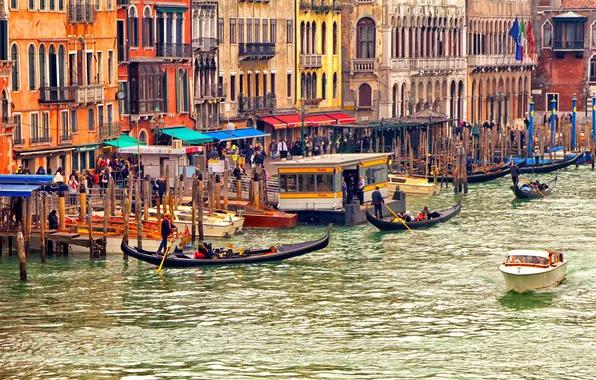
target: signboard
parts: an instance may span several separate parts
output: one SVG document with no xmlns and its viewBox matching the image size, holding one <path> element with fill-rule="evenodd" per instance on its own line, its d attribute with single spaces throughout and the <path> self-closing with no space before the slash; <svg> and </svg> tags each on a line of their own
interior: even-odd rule
<svg viewBox="0 0 596 380">
<path fill-rule="evenodd" d="M 189 147 L 185 148 L 186 150 L 186 154 L 189 154 L 201 152 L 203 151 L 203 147 L 201 146 L 192 146 L 194 147 Z"/>
<path fill-rule="evenodd" d="M 92 151 L 96 150 L 100 148 L 100 145 L 98 144 L 92 144 L 94 145 L 77 146 L 76 149 L 77 152 L 83 152 Z"/>
<path fill-rule="evenodd" d="M 120 153 L 136 154 L 140 151 L 141 154 L 150 154 L 173 155 L 182 155 L 186 154 L 186 149 L 182 148 L 180 149 L 169 146 L 144 146 L 133 146 L 119 149 Z"/>
</svg>

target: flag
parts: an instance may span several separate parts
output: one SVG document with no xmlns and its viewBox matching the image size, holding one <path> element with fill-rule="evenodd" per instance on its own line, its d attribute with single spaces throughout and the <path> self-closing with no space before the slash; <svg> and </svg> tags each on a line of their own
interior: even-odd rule
<svg viewBox="0 0 596 380">
<path fill-rule="evenodd" d="M 528 49 L 528 54 L 535 62 L 536 60 L 536 56 L 535 41 L 532 23 L 531 24 L 531 20 L 529 20 L 527 25 L 527 29 Z"/>
<path fill-rule="evenodd" d="M 526 45 L 527 40 L 526 39 L 526 33 L 524 20 L 522 19 L 521 23 L 520 32 L 519 43 L 521 47 L 521 59 L 522 61 L 524 57 L 527 52 Z"/>
<path fill-rule="evenodd" d="M 516 46 L 516 60 L 522 60 L 520 41 L 520 36 L 519 23 L 517 17 L 509 32 L 509 35 L 514 39 Z"/>
</svg>

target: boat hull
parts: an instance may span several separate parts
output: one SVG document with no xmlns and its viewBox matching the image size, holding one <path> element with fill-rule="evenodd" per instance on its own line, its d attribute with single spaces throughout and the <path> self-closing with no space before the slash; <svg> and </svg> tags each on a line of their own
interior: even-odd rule
<svg viewBox="0 0 596 380">
<path fill-rule="evenodd" d="M 392 197 L 393 193 L 396 191 L 399 186 L 399 190 L 409 195 L 438 195 L 440 192 L 440 186 L 434 183 L 430 183 L 426 180 L 422 178 L 416 178 L 404 176 L 393 176 L 389 176 L 390 181 L 388 187 L 389 197 Z M 399 181 L 405 181 L 403 182 L 393 182 L 393 177 Z"/>
<path fill-rule="evenodd" d="M 560 265 L 540 273 L 524 274 L 518 274 L 510 269 L 518 267 L 506 267 L 502 264 L 499 268 L 504 278 L 507 289 L 520 293 L 532 291 L 538 291 L 547 290 L 557 286 L 561 282 L 563 281 L 566 275 L 567 262 L 565 262 Z"/>
<path fill-rule="evenodd" d="M 532 165 L 526 166 L 520 168 L 520 172 L 523 174 L 536 173 L 548 173 L 565 168 L 572 165 L 577 163 L 584 155 L 584 153 L 580 153 L 580 154 L 573 157 L 569 157 L 560 161 L 551 164 L 536 166 Z"/>
<path fill-rule="evenodd" d="M 244 219 L 244 227 L 249 228 L 279 228 L 283 229 L 292 228 L 296 226 L 298 221 L 298 214 L 283 213 L 279 213 L 279 215 L 273 214 L 271 215 L 246 212 L 241 214 Z"/>
<path fill-rule="evenodd" d="M 448 209 L 440 211 L 441 216 L 428 220 L 415 222 L 403 223 L 399 221 L 395 222 L 377 218 L 371 214 L 367 208 L 366 212 L 366 217 L 369 223 L 370 223 L 381 231 L 397 231 L 409 229 L 422 229 L 429 228 L 436 224 L 448 221 L 455 216 L 461 211 L 461 201 L 459 201 L 457 205 Z"/>
<path fill-rule="evenodd" d="M 558 176 L 555 179 L 547 183 L 546 182 L 547 188 L 539 191 L 535 190 L 523 190 L 523 184 L 522 187 L 516 186 L 511 186 L 511 187 L 517 198 L 522 199 L 536 199 L 545 197 L 549 195 L 553 190 L 556 184 Z"/>
<path fill-rule="evenodd" d="M 505 176 L 510 173 L 510 167 L 505 169 L 481 174 L 473 174 L 467 176 L 467 183 L 481 183 L 491 181 Z M 437 176 L 437 182 L 444 180 L 447 182 L 452 183 L 454 178 L 451 176 L 441 177 L 443 176 Z M 429 182 L 434 182 L 434 176 L 414 175 L 415 178 L 427 178 Z"/>
</svg>

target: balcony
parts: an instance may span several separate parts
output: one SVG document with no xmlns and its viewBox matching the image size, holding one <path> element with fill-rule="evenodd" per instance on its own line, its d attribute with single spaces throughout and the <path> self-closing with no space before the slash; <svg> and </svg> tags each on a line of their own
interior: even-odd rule
<svg viewBox="0 0 596 380">
<path fill-rule="evenodd" d="M 105 123 L 99 126 L 99 138 L 103 140 L 108 139 L 114 138 L 118 138 L 121 132 L 120 127 L 118 123 Z"/>
<path fill-rule="evenodd" d="M 192 44 L 192 48 L 201 52 L 215 52 L 218 47 L 219 43 L 218 39 L 216 38 L 201 38 L 203 37 L 199 38 L 193 39 Z"/>
<path fill-rule="evenodd" d="M 155 109 L 158 108 L 161 110 L 164 110 L 164 106 L 163 99 L 155 99 L 151 100 L 131 100 L 130 105 L 130 113 L 134 115 L 153 115 Z"/>
<path fill-rule="evenodd" d="M 19 123 L 19 119 L 14 117 L 15 116 L 2 116 L 0 119 L 1 122 L 3 126 L 9 127 L 11 126 L 15 126 Z"/>
<path fill-rule="evenodd" d="M 584 40 L 570 41 L 554 40 L 553 50 L 556 51 L 583 51 L 584 49 Z"/>
<path fill-rule="evenodd" d="M 76 96 L 76 100 L 79 104 L 100 103 L 104 101 L 104 84 L 92 84 L 90 85 L 82 85 L 75 87 Z"/>
<path fill-rule="evenodd" d="M 320 103 L 321 103 L 323 99 L 321 98 L 316 98 L 314 99 L 306 99 L 304 100 L 304 104 L 305 106 L 314 107 L 318 107 Z"/>
<path fill-rule="evenodd" d="M 119 8 L 123 8 L 128 6 L 129 4 L 130 6 L 130 0 L 116 0 L 117 7 Z"/>
<path fill-rule="evenodd" d="M 223 87 L 213 84 L 209 87 L 205 86 L 201 86 L 200 91 L 196 91 L 193 97 L 194 104 L 199 104 L 207 102 L 216 102 L 225 99 L 225 95 Z"/>
<path fill-rule="evenodd" d="M 52 138 L 49 136 L 43 136 L 45 137 L 40 137 L 30 138 L 30 144 L 43 144 L 50 143 L 52 142 Z"/>
<path fill-rule="evenodd" d="M 68 134 L 62 134 L 60 138 L 60 145 L 68 145 L 72 144 L 72 134 Z"/>
<path fill-rule="evenodd" d="M 306 0 L 300 0 L 300 10 L 305 11 L 312 11 L 320 14 L 327 13 L 332 11 L 339 12 L 343 9 L 342 4 L 338 1 L 328 2 L 325 0 L 317 0 L 319 1 L 311 0 L 312 1 Z"/>
<path fill-rule="evenodd" d="M 192 55 L 192 48 L 191 44 L 175 43 L 156 43 L 156 57 L 173 58 L 190 58 Z"/>
<path fill-rule="evenodd" d="M 26 140 L 24 138 L 20 138 L 21 137 L 17 138 L 13 138 L 13 144 L 16 146 L 25 145 Z"/>
<path fill-rule="evenodd" d="M 372 58 L 361 58 L 357 59 L 351 59 L 351 74 L 353 75 L 357 73 L 375 73 L 377 70 L 377 66 L 376 59 Z"/>
<path fill-rule="evenodd" d="M 239 55 L 241 58 L 241 60 L 268 60 L 274 57 L 276 53 L 275 50 L 275 43 L 240 43 L 239 46 Z"/>
<path fill-rule="evenodd" d="M 94 23 L 94 9 L 92 3 L 86 3 L 74 1 L 70 1 L 68 11 L 68 19 L 69 23 Z"/>
<path fill-rule="evenodd" d="M 300 68 L 302 69 L 317 68 L 321 68 L 322 66 L 322 55 L 308 54 L 303 54 L 305 55 L 300 55 Z"/>
<path fill-rule="evenodd" d="M 239 112 L 263 111 L 270 110 L 274 110 L 276 107 L 276 97 L 274 94 L 270 94 L 266 96 L 247 97 L 241 94 L 238 98 L 239 108 Z"/>
<path fill-rule="evenodd" d="M 494 67 L 505 66 L 517 66 L 522 65 L 535 64 L 530 58 L 526 57 L 521 61 L 516 60 L 514 56 L 488 55 L 471 55 L 467 57 L 468 68 L 469 67 L 490 66 Z"/>
<path fill-rule="evenodd" d="M 53 103 L 57 104 L 62 103 L 72 103 L 77 100 L 76 91 L 76 87 L 42 87 L 39 91 L 39 103 Z"/>
<path fill-rule="evenodd" d="M 413 70 L 429 71 L 427 72 L 444 70 L 444 71 L 463 70 L 467 68 L 467 59 L 462 57 L 450 57 L 446 58 L 413 58 L 391 59 L 391 70 L 398 71 Z"/>
</svg>

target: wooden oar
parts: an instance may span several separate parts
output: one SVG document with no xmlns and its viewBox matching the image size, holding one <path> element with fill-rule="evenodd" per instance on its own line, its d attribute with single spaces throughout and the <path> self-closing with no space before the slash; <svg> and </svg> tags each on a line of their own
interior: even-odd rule
<svg viewBox="0 0 596 380">
<path fill-rule="evenodd" d="M 397 219 L 412 233 L 417 236 L 419 236 L 419 234 L 418 234 L 411 229 L 402 218 L 399 217 L 390 207 L 385 204 L 385 206 L 394 216 Z"/>
<path fill-rule="evenodd" d="M 165 251 L 161 262 L 157 270 L 157 272 L 160 272 L 161 270 L 166 257 L 167 257 L 169 250 L 172 244 L 172 242 L 174 238 L 174 236 L 172 236 Z"/>
<path fill-rule="evenodd" d="M 529 186 L 535 190 L 541 195 L 544 197 L 546 197 L 538 188 L 538 187 L 533 184 L 523 177 L 520 176 Z"/>
<path fill-rule="evenodd" d="M 479 167 L 478 169 L 485 174 L 493 174 Z M 501 178 L 496 178 L 497 181 L 501 181 Z"/>
</svg>

